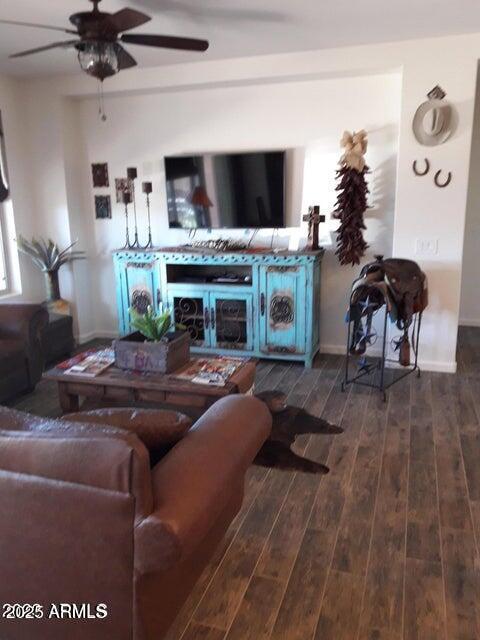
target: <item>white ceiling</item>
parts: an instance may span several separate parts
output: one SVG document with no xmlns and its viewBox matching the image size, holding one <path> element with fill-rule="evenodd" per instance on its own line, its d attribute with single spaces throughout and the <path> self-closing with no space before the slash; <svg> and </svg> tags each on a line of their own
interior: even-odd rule
<svg viewBox="0 0 480 640">
<path fill-rule="evenodd" d="M 127 6 L 138 9 L 152 16 L 152 21 L 134 31 L 206 38 L 210 41 L 210 49 L 205 53 L 175 52 L 131 45 L 127 47 L 141 66 L 152 66 L 207 59 L 214 59 L 315 49 L 480 31 L 480 4 L 478 0 L 340 0 L 125 0 L 102 0 L 101 10 L 112 12 Z M 74 51 L 61 49 L 37 54 L 23 59 L 9 60 L 8 55 L 17 51 L 71 38 L 59 32 L 0 24 L 0 72 L 31 76 L 79 71 Z M 17 0 L 8 2 L 4 0 L 0 1 L 0 18 L 49 24 L 56 26 L 69 26 L 68 17 L 73 12 L 88 10 L 91 5 L 84 0 Z"/>
</svg>

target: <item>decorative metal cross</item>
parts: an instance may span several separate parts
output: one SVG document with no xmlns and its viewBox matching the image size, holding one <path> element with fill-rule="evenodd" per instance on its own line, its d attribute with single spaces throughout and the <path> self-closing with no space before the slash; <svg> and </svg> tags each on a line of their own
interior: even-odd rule
<svg viewBox="0 0 480 640">
<path fill-rule="evenodd" d="M 308 214 L 303 216 L 302 220 L 308 222 L 308 237 L 310 241 L 309 246 L 311 250 L 319 250 L 319 224 L 325 222 L 325 215 L 320 215 L 320 207 L 317 205 L 309 207 Z"/>
</svg>

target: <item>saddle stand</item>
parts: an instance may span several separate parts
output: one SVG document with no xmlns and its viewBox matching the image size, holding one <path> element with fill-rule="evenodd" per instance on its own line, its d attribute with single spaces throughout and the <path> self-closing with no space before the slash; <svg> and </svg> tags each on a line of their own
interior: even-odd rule
<svg viewBox="0 0 480 640">
<path fill-rule="evenodd" d="M 415 371 L 420 378 L 420 369 L 418 365 L 419 340 L 423 310 L 427 304 L 426 285 L 423 281 L 414 297 L 402 293 L 401 299 L 394 287 L 400 284 L 401 276 L 391 277 L 390 285 L 388 275 L 392 275 L 392 268 L 398 269 L 399 263 L 408 261 L 385 261 L 379 256 L 376 262 L 366 266 L 353 284 L 346 321 L 348 326 L 345 370 L 342 391 L 350 384 L 355 383 L 379 390 L 386 402 L 386 390 Z M 389 340 L 389 317 L 395 335 Z M 378 332 L 383 330 L 379 349 L 373 349 L 379 342 Z M 390 352 L 398 353 L 397 358 L 389 357 Z M 421 276 L 414 275 L 412 280 L 417 281 Z M 409 267 L 416 264 L 409 261 Z M 411 280 L 411 272 L 407 275 Z"/>
</svg>

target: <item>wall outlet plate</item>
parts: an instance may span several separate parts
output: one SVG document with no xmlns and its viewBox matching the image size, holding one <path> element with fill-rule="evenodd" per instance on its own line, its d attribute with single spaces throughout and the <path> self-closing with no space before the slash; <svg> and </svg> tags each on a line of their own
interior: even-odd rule
<svg viewBox="0 0 480 640">
<path fill-rule="evenodd" d="M 438 255 L 439 238 L 425 237 L 423 238 L 415 238 L 415 255 L 420 256 L 431 256 Z"/>
</svg>

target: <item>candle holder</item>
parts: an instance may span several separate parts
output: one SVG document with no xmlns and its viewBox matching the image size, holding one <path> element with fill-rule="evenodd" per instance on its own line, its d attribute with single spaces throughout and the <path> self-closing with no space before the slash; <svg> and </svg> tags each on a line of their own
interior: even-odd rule
<svg viewBox="0 0 480 640">
<path fill-rule="evenodd" d="M 126 240 L 125 244 L 123 248 L 128 249 L 133 248 L 130 242 L 129 231 L 129 221 L 128 204 L 130 204 L 132 200 L 131 198 L 131 194 L 129 190 L 124 190 L 122 194 L 122 198 L 125 209 L 125 223 L 126 227 L 125 234 Z"/>
<path fill-rule="evenodd" d="M 135 180 L 138 175 L 136 167 L 127 168 L 127 176 L 128 180 L 131 185 L 131 193 L 134 211 L 134 241 L 130 248 L 139 248 L 140 246 L 138 236 L 138 232 L 137 213 L 136 209 L 135 188 Z"/>
<path fill-rule="evenodd" d="M 152 192 L 152 182 L 142 182 L 142 190 L 144 194 L 145 192 L 146 197 L 146 201 L 148 220 L 148 242 L 143 248 L 147 249 L 153 247 L 152 235 L 151 230 L 151 225 L 150 202 L 150 195 Z"/>
</svg>

